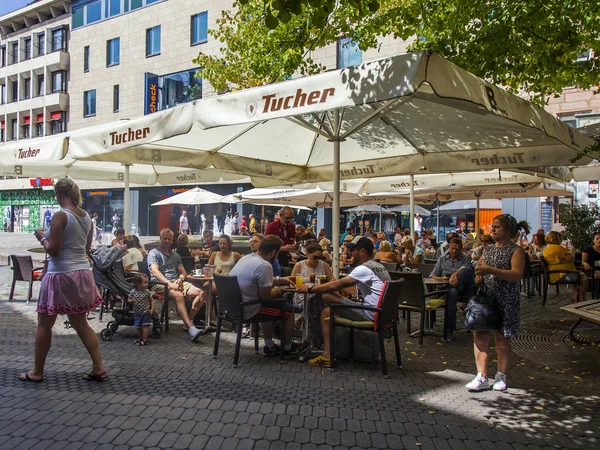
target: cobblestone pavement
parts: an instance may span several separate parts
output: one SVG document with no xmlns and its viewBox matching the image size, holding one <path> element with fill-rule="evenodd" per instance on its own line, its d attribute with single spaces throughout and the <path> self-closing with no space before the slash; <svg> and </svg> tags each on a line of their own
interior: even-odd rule
<svg viewBox="0 0 600 450">
<path fill-rule="evenodd" d="M 103 383 L 89 383 L 80 378 L 89 368 L 89 359 L 74 331 L 58 321 L 43 384 L 18 382 L 17 374 L 32 367 L 35 324 L 35 303 L 25 304 L 26 284 L 18 286 L 15 302 L 7 302 L 11 276 L 9 267 L 0 267 L 0 449 L 140 449 L 145 448 L 206 449 L 338 449 L 353 448 L 507 450 L 555 448 L 582 449 L 600 448 L 600 382 L 599 346 L 574 344 L 563 336 L 572 320 L 557 309 L 568 302 L 567 292 L 551 297 L 546 308 L 541 308 L 539 298 L 522 299 L 523 322 L 520 337 L 515 340 L 507 393 L 468 393 L 463 387 L 474 375 L 471 335 L 458 331 L 450 344 L 428 335 L 422 347 L 406 334 L 404 321 L 401 325 L 402 370 L 389 363 L 390 379 L 383 378 L 377 364 L 341 361 L 335 373 L 289 359 L 282 365 L 275 359 L 254 354 L 251 343 L 245 340 L 239 368 L 233 368 L 233 334 L 224 333 L 218 359 L 212 359 L 213 336 L 206 336 L 194 345 L 176 320 L 169 334 L 145 347 L 134 347 L 135 329 L 121 326 L 112 341 L 100 343 L 110 379 Z M 600 327 L 581 327 L 581 334 L 590 340 L 600 336 Z M 19 249 L 1 239 L 0 254 Z M 98 333 L 107 324 L 94 317 L 90 323 Z M 388 361 L 393 361 L 393 346 L 388 344 Z"/>
</svg>

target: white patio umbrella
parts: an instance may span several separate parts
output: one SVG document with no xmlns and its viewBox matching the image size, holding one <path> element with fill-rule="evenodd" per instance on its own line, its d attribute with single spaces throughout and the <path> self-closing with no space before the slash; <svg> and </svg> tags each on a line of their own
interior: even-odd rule
<svg viewBox="0 0 600 450">
<path fill-rule="evenodd" d="M 220 195 L 197 187 L 175 195 L 152 204 L 152 206 L 158 206 L 178 204 L 183 205 L 201 205 L 208 204 L 227 203 L 222 201 L 224 197 Z"/>
<path fill-rule="evenodd" d="M 594 142 L 565 125 L 539 107 L 489 84 L 432 53 L 418 52 L 366 63 L 361 65 L 197 101 L 194 126 L 187 132 L 157 140 L 149 138 L 155 131 L 150 129 L 147 137 L 131 142 L 113 144 L 106 136 L 99 135 L 69 147 L 75 157 L 129 162 L 156 158 L 161 164 L 203 168 L 212 165 L 218 169 L 266 179 L 273 178 L 277 184 L 333 180 L 333 236 L 339 235 L 339 179 L 366 176 L 394 176 L 399 174 L 440 173 L 499 168 L 541 172 L 543 167 L 570 165 L 570 160 Z M 571 176 L 568 170 L 554 169 L 553 176 Z M 577 164 L 589 164 L 593 156 L 582 157 Z M 334 255 L 337 256 L 338 241 L 334 238 Z"/>
<path fill-rule="evenodd" d="M 389 208 L 389 210 L 396 213 L 409 212 L 410 212 L 410 205 L 409 205 L 403 204 L 405 205 L 400 205 L 392 207 Z M 414 210 L 415 214 L 418 213 L 423 217 L 427 217 L 431 216 L 431 212 L 428 210 L 418 205 L 414 205 Z"/>
</svg>

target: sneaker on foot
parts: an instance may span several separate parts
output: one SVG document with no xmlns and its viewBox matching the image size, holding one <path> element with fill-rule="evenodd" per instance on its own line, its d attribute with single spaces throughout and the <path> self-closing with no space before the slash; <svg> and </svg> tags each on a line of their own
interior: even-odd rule
<svg viewBox="0 0 600 450">
<path fill-rule="evenodd" d="M 183 324 L 183 328 L 185 331 L 189 331 L 189 327 L 187 325 Z"/>
<path fill-rule="evenodd" d="M 285 356 L 288 357 L 297 357 L 300 352 L 301 348 L 301 347 L 298 343 L 294 342 L 293 341 L 289 350 L 285 350 Z"/>
<path fill-rule="evenodd" d="M 474 379 L 465 386 L 469 391 L 478 391 L 490 389 L 489 380 L 487 377 L 483 377 L 481 373 L 478 373 Z"/>
<path fill-rule="evenodd" d="M 199 329 L 195 327 L 191 327 L 189 330 L 189 332 L 191 339 L 192 342 L 196 342 L 202 334 L 202 330 Z"/>
<path fill-rule="evenodd" d="M 498 372 L 495 377 L 495 381 L 492 387 L 493 391 L 505 391 L 507 388 L 506 377 L 504 373 Z"/>
<path fill-rule="evenodd" d="M 266 346 L 263 347 L 263 353 L 265 357 L 270 357 L 278 355 L 280 352 L 280 346 L 276 344 L 274 344 L 270 347 Z"/>
</svg>

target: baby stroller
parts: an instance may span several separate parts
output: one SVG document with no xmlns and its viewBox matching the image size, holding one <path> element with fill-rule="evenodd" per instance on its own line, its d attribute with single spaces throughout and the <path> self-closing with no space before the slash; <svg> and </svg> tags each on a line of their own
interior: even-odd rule
<svg viewBox="0 0 600 450">
<path fill-rule="evenodd" d="M 116 246 L 112 247 L 103 246 L 95 250 L 90 256 L 93 262 L 92 270 L 96 284 L 102 289 L 104 300 L 101 307 L 100 321 L 105 309 L 111 308 L 113 320 L 108 323 L 106 329 L 102 330 L 100 335 L 102 340 L 107 341 L 111 340 L 120 326 L 134 326 L 134 318 L 132 307 L 127 301 L 129 294 L 133 287 L 125 278 L 125 274 L 121 259 L 127 249 Z M 162 334 L 162 327 L 157 313 L 152 316 L 153 325 L 152 330 L 152 336 L 159 339 Z"/>
</svg>

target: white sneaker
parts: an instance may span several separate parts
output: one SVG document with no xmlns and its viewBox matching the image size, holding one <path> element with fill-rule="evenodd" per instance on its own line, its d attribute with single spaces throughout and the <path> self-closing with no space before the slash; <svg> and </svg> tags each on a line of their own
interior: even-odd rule
<svg viewBox="0 0 600 450">
<path fill-rule="evenodd" d="M 185 331 L 189 331 L 189 327 L 185 324 L 183 324 L 183 328 Z"/>
<path fill-rule="evenodd" d="M 481 373 L 478 373 L 474 379 L 465 386 L 469 391 L 475 391 L 488 390 L 490 387 L 489 383 L 489 379 L 487 377 L 483 377 Z"/>
<path fill-rule="evenodd" d="M 195 327 L 191 327 L 189 330 L 189 332 L 191 339 L 192 342 L 196 342 L 202 334 L 203 333 L 202 330 L 199 329 Z"/>
<path fill-rule="evenodd" d="M 507 388 L 506 377 L 504 373 L 498 372 L 495 377 L 495 381 L 492 387 L 493 391 L 505 391 Z"/>
</svg>

